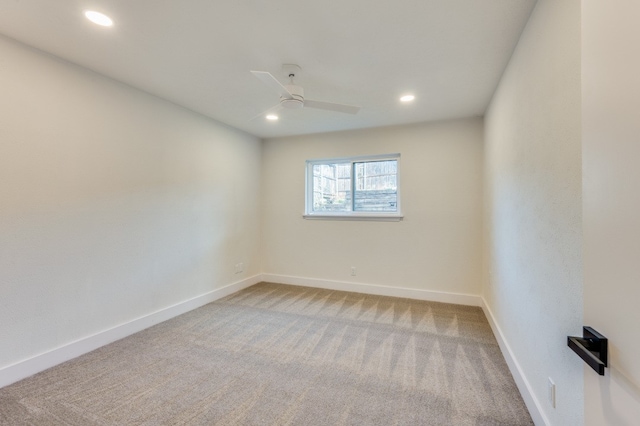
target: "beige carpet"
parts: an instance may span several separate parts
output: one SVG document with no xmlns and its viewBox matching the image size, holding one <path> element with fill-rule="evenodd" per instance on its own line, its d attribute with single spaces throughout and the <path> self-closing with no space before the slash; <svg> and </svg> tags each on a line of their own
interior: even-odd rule
<svg viewBox="0 0 640 426">
<path fill-rule="evenodd" d="M 479 308 L 281 285 L 262 283 L 112 344 L 0 390 L 0 424 L 5 425 L 464 425 L 533 425 L 483 313 Z"/>
</svg>

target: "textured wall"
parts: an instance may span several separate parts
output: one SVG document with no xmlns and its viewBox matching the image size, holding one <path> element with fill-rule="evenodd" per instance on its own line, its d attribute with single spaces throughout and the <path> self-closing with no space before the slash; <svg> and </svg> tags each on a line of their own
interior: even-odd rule
<svg viewBox="0 0 640 426">
<path fill-rule="evenodd" d="M 260 141 L 171 104 L 0 37 L 1 76 L 0 119 L 0 343 L 0 368 L 191 298 L 259 272 L 259 213 Z M 234 275 L 234 264 L 244 262 L 245 274 Z"/>
<path fill-rule="evenodd" d="M 264 272 L 273 274 L 479 295 L 481 282 L 482 122 L 479 118 L 446 122 L 266 140 L 263 147 Z M 304 220 L 305 160 L 314 159 L 390 153 L 401 153 L 400 183 L 404 220 L 400 222 L 383 222 Z M 350 266 L 357 267 L 357 277 L 350 276 Z"/>
<path fill-rule="evenodd" d="M 583 390 L 582 361 L 566 347 L 566 335 L 581 332 L 582 318 L 581 152 L 580 111 L 580 1 L 539 0 L 494 96 L 485 120 L 486 268 L 487 283 L 484 296 L 530 385 L 544 415 L 554 425 L 579 425 L 583 423 Z M 557 384 L 557 408 L 552 408 L 548 397 L 547 382 L 549 376 Z"/>
<path fill-rule="evenodd" d="M 640 298 L 640 228 L 638 220 L 640 216 L 640 170 L 638 166 L 640 125 L 640 58 L 637 54 L 637 46 L 640 39 L 640 3 L 636 1 L 615 0 L 604 2 L 582 1 L 582 42 L 583 131 L 584 256 L 585 264 L 584 303 L 585 322 L 608 337 L 611 357 L 605 377 L 597 376 L 591 369 L 585 368 L 585 419 L 587 425 L 637 425 L 640 420 L 640 316 L 638 305 Z"/>
</svg>

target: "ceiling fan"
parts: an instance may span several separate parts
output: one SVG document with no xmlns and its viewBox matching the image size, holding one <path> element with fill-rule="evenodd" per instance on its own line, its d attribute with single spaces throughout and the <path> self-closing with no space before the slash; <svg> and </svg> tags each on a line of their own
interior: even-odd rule
<svg viewBox="0 0 640 426">
<path fill-rule="evenodd" d="M 286 85 L 281 84 L 273 75 L 268 72 L 262 71 L 251 71 L 251 73 L 268 86 L 270 87 L 280 95 L 280 100 L 277 105 L 257 115 L 254 119 L 258 117 L 268 115 L 284 108 L 288 109 L 311 108 L 321 109 L 351 114 L 357 114 L 361 107 L 349 105 L 325 102 L 307 99 L 304 98 L 304 91 L 302 87 L 295 85 L 293 79 L 298 75 L 301 70 L 300 66 L 285 64 L 283 68 L 284 75 L 290 79 L 290 84 Z"/>
</svg>

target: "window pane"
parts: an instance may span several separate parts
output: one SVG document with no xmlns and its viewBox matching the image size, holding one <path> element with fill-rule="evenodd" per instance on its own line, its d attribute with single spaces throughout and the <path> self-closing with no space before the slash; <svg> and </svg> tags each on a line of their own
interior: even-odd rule
<svg viewBox="0 0 640 426">
<path fill-rule="evenodd" d="M 354 211 L 379 212 L 397 212 L 397 160 L 385 160 L 387 161 L 355 162 L 355 196 Z"/>
<path fill-rule="evenodd" d="M 351 211 L 351 163 L 332 163 L 328 164 L 317 164 L 313 165 L 313 212 L 340 212 Z"/>
</svg>

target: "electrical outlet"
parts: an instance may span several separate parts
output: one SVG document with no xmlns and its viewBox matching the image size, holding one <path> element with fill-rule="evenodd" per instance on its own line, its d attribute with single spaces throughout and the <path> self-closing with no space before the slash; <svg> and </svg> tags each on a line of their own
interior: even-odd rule
<svg viewBox="0 0 640 426">
<path fill-rule="evenodd" d="M 351 276 L 356 276 L 356 267 L 353 267 L 352 265 L 351 270 Z"/>
<path fill-rule="evenodd" d="M 238 274 L 243 272 L 244 270 L 244 266 L 242 262 L 235 264 L 235 273 Z"/>
<path fill-rule="evenodd" d="M 556 386 L 553 380 L 549 377 L 548 380 L 548 388 L 549 400 L 553 408 L 556 408 Z"/>
</svg>

